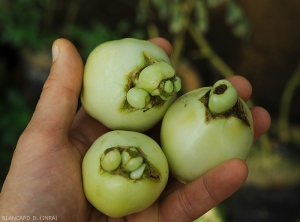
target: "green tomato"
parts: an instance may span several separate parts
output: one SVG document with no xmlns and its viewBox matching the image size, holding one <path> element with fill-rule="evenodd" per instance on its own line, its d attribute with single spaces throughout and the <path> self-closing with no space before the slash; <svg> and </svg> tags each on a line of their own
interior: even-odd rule
<svg viewBox="0 0 300 222">
<path fill-rule="evenodd" d="M 84 70 L 83 85 L 81 100 L 83 106 L 90 115 L 101 122 L 109 128 L 115 130 L 146 131 L 156 124 L 161 119 L 168 108 L 176 97 L 176 93 L 180 90 L 181 82 L 177 76 L 166 53 L 158 46 L 148 41 L 133 39 L 123 39 L 104 43 L 95 48 L 88 57 Z"/>
<path fill-rule="evenodd" d="M 120 217 L 144 210 L 155 202 L 165 187 L 167 182 L 169 173 L 167 160 L 159 145 L 151 138 L 141 133 L 129 131 L 116 130 L 107 133 L 98 138 L 93 144 L 84 157 L 82 165 L 83 186 L 86 197 L 91 204 L 100 211 L 111 217 Z"/>
<path fill-rule="evenodd" d="M 251 113 L 245 102 L 240 99 L 236 90 L 230 82 L 225 80 L 220 80 L 212 87 L 204 87 L 187 93 L 176 100 L 167 111 L 163 119 L 161 131 L 161 144 L 168 161 L 171 174 L 181 182 L 186 183 L 194 180 L 226 160 L 233 158 L 238 158 L 245 160 L 249 153 L 253 143 L 253 126 Z"/>
</svg>

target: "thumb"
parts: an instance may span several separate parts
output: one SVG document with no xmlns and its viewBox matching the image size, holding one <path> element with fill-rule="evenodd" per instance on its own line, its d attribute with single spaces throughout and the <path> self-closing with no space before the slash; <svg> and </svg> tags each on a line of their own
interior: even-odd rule
<svg viewBox="0 0 300 222">
<path fill-rule="evenodd" d="M 160 209 L 162 221 L 192 221 L 199 217 L 230 196 L 240 188 L 247 178 L 248 172 L 248 168 L 244 161 L 237 159 L 230 159 L 210 171 L 201 177 L 181 187 L 167 195 L 160 203 Z"/>
<path fill-rule="evenodd" d="M 39 132 L 44 135 L 59 138 L 55 136 L 66 136 L 69 130 L 75 116 L 82 83 L 83 67 L 83 63 L 78 52 L 72 43 L 65 39 L 58 39 L 53 44 L 52 51 L 53 57 L 53 61 L 50 73 L 45 83 L 38 104 L 27 129 L 28 131 L 32 126 L 35 132 Z"/>
</svg>

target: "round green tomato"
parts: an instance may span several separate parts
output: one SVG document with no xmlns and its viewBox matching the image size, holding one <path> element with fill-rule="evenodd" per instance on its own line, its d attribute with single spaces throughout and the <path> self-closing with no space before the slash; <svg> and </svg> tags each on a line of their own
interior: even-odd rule
<svg viewBox="0 0 300 222">
<path fill-rule="evenodd" d="M 180 80 L 175 74 L 175 72 L 167 55 L 160 47 L 148 41 L 133 39 L 123 39 L 104 43 L 95 48 L 90 54 L 85 65 L 83 80 L 83 86 L 81 98 L 82 105 L 90 115 L 101 122 L 109 128 L 115 130 L 126 130 L 143 132 L 149 129 L 157 123 L 161 119 L 168 108 L 175 99 L 176 93 L 180 90 L 181 84 Z"/>
<path fill-rule="evenodd" d="M 165 187 L 168 179 L 168 164 L 165 156 L 160 147 L 154 140 L 147 136 L 137 132 L 116 130 L 107 133 L 98 138 L 93 144 L 84 157 L 82 165 L 83 185 L 86 197 L 93 206 L 103 213 L 114 218 L 120 217 L 144 210 L 155 202 Z"/>
<path fill-rule="evenodd" d="M 181 182 L 187 183 L 196 179 L 208 171 L 225 161 L 232 158 L 238 158 L 245 160 L 249 153 L 253 143 L 253 130 L 252 117 L 250 111 L 247 106 L 241 99 L 237 97 L 237 93 L 232 88 L 226 81 L 224 87 L 214 91 L 212 87 L 204 87 L 187 93 L 176 100 L 167 111 L 163 119 L 161 131 L 161 145 L 168 161 L 171 174 Z M 224 100 L 228 99 L 231 95 L 235 97 L 235 103 L 231 97 L 228 101 L 232 104 L 229 108 Z M 213 105 L 214 112 L 211 111 L 209 99 L 214 98 L 211 102 Z M 226 91 L 229 92 L 229 96 L 225 94 L 220 95 Z M 218 107 L 220 105 L 226 107 L 228 108 L 223 109 Z M 216 97 L 220 96 L 221 102 Z M 212 92 L 217 92 L 213 96 Z M 219 109 L 222 113 L 217 113 Z"/>
</svg>

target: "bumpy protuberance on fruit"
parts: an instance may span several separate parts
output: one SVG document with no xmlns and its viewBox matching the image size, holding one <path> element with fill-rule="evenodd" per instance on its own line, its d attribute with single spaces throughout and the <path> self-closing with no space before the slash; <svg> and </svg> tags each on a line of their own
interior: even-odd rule
<svg viewBox="0 0 300 222">
<path fill-rule="evenodd" d="M 225 112 L 229 110 L 236 104 L 239 97 L 238 98 L 238 93 L 236 89 L 229 81 L 225 80 L 218 80 L 213 86 L 210 92 L 208 104 L 209 110 L 214 114 L 220 114 Z"/>
<path fill-rule="evenodd" d="M 175 71 L 173 67 L 167 63 L 162 61 L 154 61 L 154 63 L 149 65 L 141 70 L 139 74 L 136 75 L 134 80 L 132 81 L 133 87 L 128 90 L 126 97 L 128 102 L 133 108 L 140 109 L 151 108 L 152 106 L 151 101 L 151 97 L 158 96 L 162 100 L 168 100 L 174 93 L 178 92 L 181 88 L 181 81 L 179 77 L 175 76 Z"/>
<path fill-rule="evenodd" d="M 145 90 L 140 88 L 134 87 L 129 90 L 127 94 L 127 100 L 130 105 L 135 108 L 140 109 L 145 108 L 148 104 L 150 100 L 150 96 L 148 92 Z M 151 108 L 150 106 L 149 108 Z"/>
<path fill-rule="evenodd" d="M 147 175 L 146 171 L 150 173 L 146 170 L 150 168 L 156 173 L 152 165 L 146 160 L 144 155 L 142 155 L 141 151 L 134 147 L 112 147 L 107 149 L 102 155 L 101 160 L 101 168 L 104 172 L 111 173 L 115 175 L 119 175 L 133 180 L 141 179 L 142 178 L 153 177 L 153 175 Z"/>
<path fill-rule="evenodd" d="M 175 71 L 172 66 L 165 62 L 157 62 L 151 65 L 150 65 L 142 70 L 139 76 L 136 86 L 142 88 L 143 88 L 148 91 L 151 95 L 160 95 L 157 91 L 158 87 L 162 81 L 165 81 L 175 75 Z"/>
<path fill-rule="evenodd" d="M 116 149 L 112 149 L 114 150 L 111 150 L 104 155 L 102 157 L 101 162 L 101 166 L 104 170 L 109 172 L 113 171 L 118 168 L 121 162 L 121 156 L 120 152 Z"/>
<path fill-rule="evenodd" d="M 134 180 L 137 179 L 141 178 L 141 176 L 142 176 L 146 166 L 146 164 L 142 164 L 140 167 L 130 173 L 130 178 Z"/>
<path fill-rule="evenodd" d="M 175 78 L 174 87 L 174 91 L 176 92 L 180 91 L 181 87 L 181 79 L 180 78 L 176 76 Z"/>
<path fill-rule="evenodd" d="M 139 168 L 143 162 L 143 158 L 141 157 L 136 157 L 131 159 L 125 163 L 124 164 L 124 170 L 130 172 L 135 170 Z"/>
</svg>

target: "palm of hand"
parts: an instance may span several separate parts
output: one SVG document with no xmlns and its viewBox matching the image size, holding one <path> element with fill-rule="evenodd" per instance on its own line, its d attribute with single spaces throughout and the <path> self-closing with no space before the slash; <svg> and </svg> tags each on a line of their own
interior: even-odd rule
<svg viewBox="0 0 300 222">
<path fill-rule="evenodd" d="M 82 188 L 81 163 L 84 155 L 91 145 L 99 136 L 108 131 L 102 124 L 92 118 L 81 108 L 76 115 L 78 97 L 80 93 L 83 65 L 80 57 L 74 46 L 66 40 L 60 39 L 54 43 L 59 46 L 59 55 L 52 66 L 50 74 L 44 86 L 41 97 L 31 121 L 19 140 L 12 162 L 11 167 L 0 196 L 0 215 L 31 215 L 35 216 L 44 215 L 57 216 L 58 221 L 175 221 L 192 221 L 232 194 L 242 185 L 247 175 L 247 168 L 244 162 L 237 160 L 231 160 L 214 169 L 197 180 L 183 186 L 175 180 L 170 179 L 166 188 L 160 199 L 147 209 L 141 212 L 117 219 L 108 218 L 90 205 L 86 200 Z M 270 124 L 270 118 L 266 111 L 260 108 L 253 108 L 252 112 L 254 119 L 255 137 L 256 139 L 266 131 Z M 246 100 L 250 97 L 251 86 L 240 78 L 236 77 L 230 80 L 240 85 L 245 93 L 239 96 Z M 170 54 L 171 49 L 167 42 L 160 39 L 151 40 L 159 45 Z"/>
</svg>

